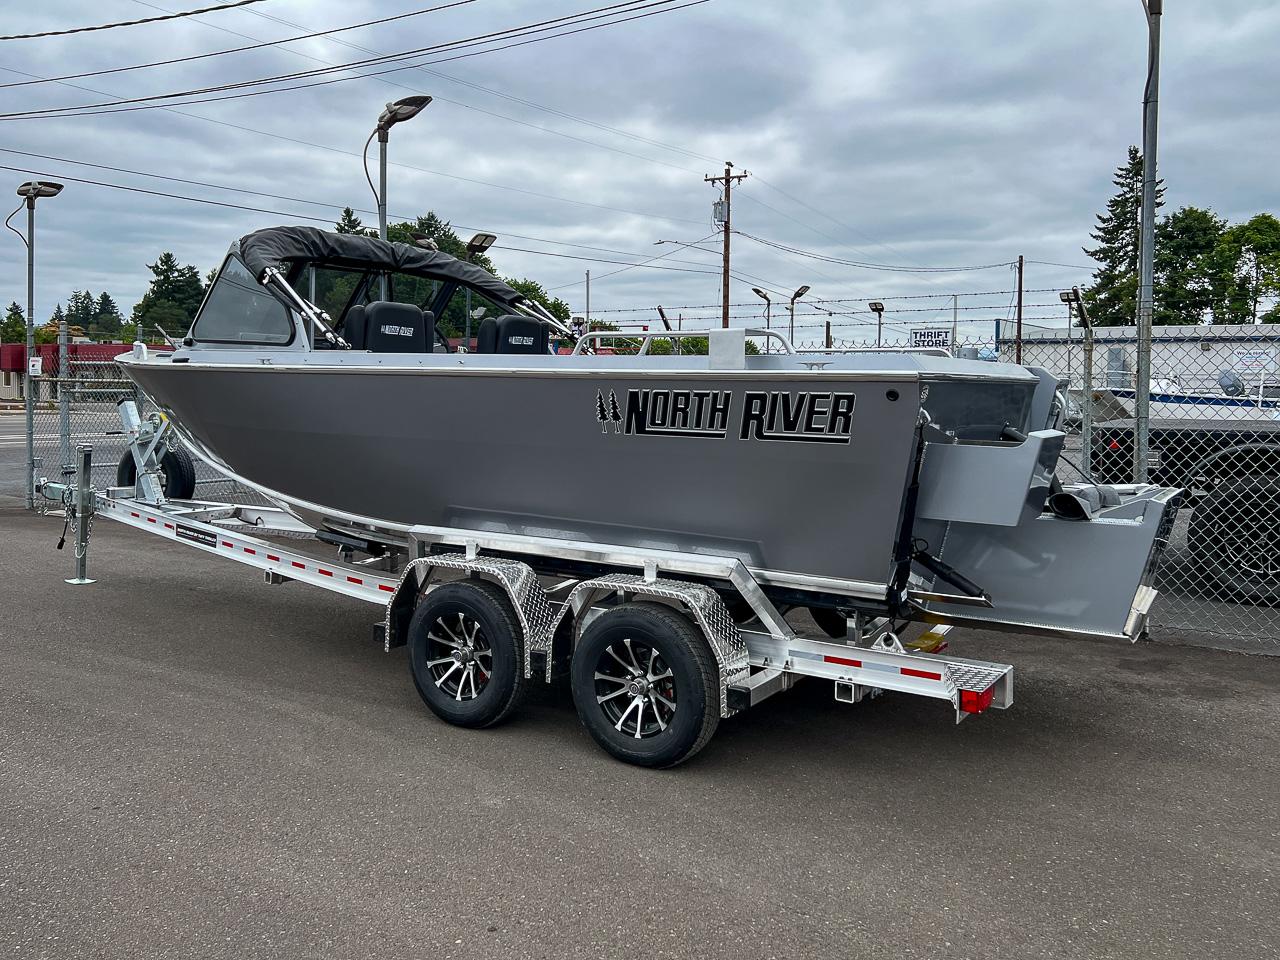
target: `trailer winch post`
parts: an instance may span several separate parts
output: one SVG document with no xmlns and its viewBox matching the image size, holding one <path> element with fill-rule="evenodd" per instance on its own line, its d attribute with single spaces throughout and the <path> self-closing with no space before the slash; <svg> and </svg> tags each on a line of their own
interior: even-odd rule
<svg viewBox="0 0 1280 960">
<path fill-rule="evenodd" d="M 76 482 L 66 507 L 74 525 L 74 549 L 76 568 L 76 577 L 66 579 L 65 583 L 79 585 L 95 583 L 93 579 L 87 578 L 87 558 L 90 533 L 94 512 L 94 493 L 91 474 L 92 460 L 92 445 L 80 444 L 76 450 Z"/>
</svg>

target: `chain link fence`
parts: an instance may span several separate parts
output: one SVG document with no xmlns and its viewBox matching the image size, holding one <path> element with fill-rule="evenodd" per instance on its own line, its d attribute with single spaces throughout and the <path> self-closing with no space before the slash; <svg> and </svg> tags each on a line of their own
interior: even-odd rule
<svg viewBox="0 0 1280 960">
<path fill-rule="evenodd" d="M 38 473 L 53 480 L 75 473 L 76 445 L 86 443 L 93 445 L 92 482 L 99 489 L 117 485 L 117 469 L 128 451 L 116 405 L 123 399 L 135 399 L 144 418 L 152 411 L 145 399 L 112 358 L 118 349 L 79 344 L 70 346 L 65 377 L 61 371 L 56 346 L 39 348 L 44 374 L 34 379 L 33 447 Z M 195 457 L 197 483 L 195 495 L 198 499 L 249 505 L 266 505 L 266 501 L 247 487 L 226 478 Z M 37 497 L 36 508 L 43 506 Z"/>
<path fill-rule="evenodd" d="M 1152 340 L 1147 482 L 1186 489 L 1156 581 L 1159 597 L 1152 613 L 1152 635 L 1161 639 L 1230 644 L 1243 649 L 1280 652 L 1280 326 L 1156 326 Z M 1129 483 L 1134 481 L 1136 327 L 1097 328 L 1090 337 L 1081 327 L 1044 328 L 1025 323 L 1020 344 L 1009 324 L 992 324 L 988 334 L 969 327 L 943 339 L 954 354 L 981 360 L 1017 362 L 1046 369 L 1068 385 L 1064 479 L 1087 479 L 1100 483 Z M 920 349 L 922 337 L 898 335 L 876 339 L 858 338 L 827 337 L 797 346 L 800 350 Z"/>
<path fill-rule="evenodd" d="M 1153 332 L 1148 481 L 1187 489 L 1156 584 L 1160 595 L 1152 614 L 1153 634 L 1159 638 L 1214 642 L 1224 640 L 1246 649 L 1280 651 L 1280 330 L 1265 326 L 1156 327 Z M 1066 471 L 1104 484 L 1133 481 L 1134 409 L 1137 338 L 1133 327 L 1098 328 L 1090 348 L 1084 330 L 1024 326 L 1020 353 L 1023 364 L 1044 368 L 1068 384 Z M 140 399 L 108 352 L 73 346 L 66 377 L 57 375 L 57 348 L 45 348 L 45 375 L 35 381 L 34 453 L 51 479 L 72 468 L 76 443 L 94 444 L 94 482 L 99 488 L 115 484 L 118 464 L 127 451 L 115 405 L 125 397 Z M 952 353 L 978 360 L 1014 362 L 1019 353 L 1018 340 L 994 323 L 987 333 L 971 325 L 946 338 Z M 198 499 L 264 506 L 260 496 L 196 461 Z M 919 349 L 920 336 L 854 338 L 825 336 L 796 346 L 802 350 Z"/>
</svg>

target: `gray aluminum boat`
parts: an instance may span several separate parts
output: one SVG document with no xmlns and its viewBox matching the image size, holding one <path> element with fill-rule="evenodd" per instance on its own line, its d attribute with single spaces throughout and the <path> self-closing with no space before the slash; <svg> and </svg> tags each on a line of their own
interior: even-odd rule
<svg viewBox="0 0 1280 960">
<path fill-rule="evenodd" d="M 388 542 L 421 525 L 739 558 L 777 603 L 934 622 L 968 623 L 1067 635 L 1135 638 L 1145 630 L 1153 574 L 1179 492 L 1150 486 L 1098 487 L 1057 481 L 1063 392 L 1053 376 L 1020 366 L 955 359 L 937 351 L 800 355 L 774 334 L 776 352 L 748 356 L 745 330 L 715 332 L 707 355 L 612 354 L 594 337 L 579 339 L 490 273 L 436 251 L 299 227 L 259 230 L 234 244 L 181 347 L 169 356 L 138 350 L 121 363 L 197 455 L 313 526 Z M 472 306 L 482 308 L 476 352 L 448 352 L 435 319 L 459 316 L 468 290 Z"/>
</svg>

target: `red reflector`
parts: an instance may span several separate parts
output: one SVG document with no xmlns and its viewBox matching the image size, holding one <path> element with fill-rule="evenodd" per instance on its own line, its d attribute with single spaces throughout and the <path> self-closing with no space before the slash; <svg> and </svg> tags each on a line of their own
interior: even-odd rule
<svg viewBox="0 0 1280 960">
<path fill-rule="evenodd" d="M 904 675 L 937 681 L 942 679 L 939 673 L 904 667 L 900 669 L 900 673 Z"/>
<path fill-rule="evenodd" d="M 862 662 L 858 660 L 854 659 L 825 655 L 824 662 L 833 663 L 858 668 L 862 668 Z"/>
<path fill-rule="evenodd" d="M 229 548 L 234 548 L 234 544 L 232 542 L 223 540 L 225 541 L 221 541 L 221 546 Z"/>
<path fill-rule="evenodd" d="M 321 568 L 317 568 L 319 574 L 326 576 L 332 577 L 334 572 Z"/>
<path fill-rule="evenodd" d="M 300 562 L 294 561 L 291 563 L 294 568 L 305 569 L 305 564 Z"/>
<path fill-rule="evenodd" d="M 269 561 L 276 562 L 280 562 L 280 557 L 275 555 L 267 554 L 267 558 Z"/>
<path fill-rule="evenodd" d="M 995 685 L 982 692 L 964 690 L 960 690 L 960 711 L 967 713 L 980 713 L 989 708 L 993 700 Z"/>
<path fill-rule="evenodd" d="M 354 584 L 363 585 L 363 579 L 351 576 L 347 576 L 347 581 Z"/>
<path fill-rule="evenodd" d="M 379 584 L 378 587 L 379 590 L 387 592 L 394 592 L 395 588 L 392 586 L 383 584 Z"/>
<path fill-rule="evenodd" d="M 1118 441 L 1113 438 L 1108 444 L 1108 448 L 1113 451 L 1120 449 L 1120 445 Z"/>
</svg>

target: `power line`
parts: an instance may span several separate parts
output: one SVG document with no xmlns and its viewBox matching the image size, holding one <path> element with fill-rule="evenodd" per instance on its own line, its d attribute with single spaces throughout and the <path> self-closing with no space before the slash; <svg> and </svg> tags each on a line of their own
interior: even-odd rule
<svg viewBox="0 0 1280 960">
<path fill-rule="evenodd" d="M 28 39 L 67 35 L 139 25 L 182 18 L 262 2 L 262 0 L 233 0 L 233 2 L 160 16 L 59 30 L 27 34 L 0 36 L 0 41 Z"/>
<path fill-rule="evenodd" d="M 80 73 L 1 84 L 0 89 L 33 85 L 121 73 L 162 66 L 173 65 L 274 46 L 397 21 L 472 3 L 477 0 L 455 0 L 451 2 L 406 13 L 272 41 L 263 41 L 243 46 L 187 56 Z M 209 9 L 225 9 L 224 6 Z M 159 17 L 154 19 L 158 20 L 167 18 Z"/>
<path fill-rule="evenodd" d="M 807 251 L 758 237 L 741 231 L 737 231 L 740 235 L 764 245 L 816 260 L 859 268 L 892 272 L 915 273 L 941 273 L 968 272 L 1007 267 L 1010 262 L 1003 262 L 988 264 L 940 267 L 915 267 L 874 263 L 850 260 Z"/>
<path fill-rule="evenodd" d="M 533 23 L 364 60 L 248 80 L 94 104 L 81 104 L 0 115 L 0 120 L 35 119 L 108 113 L 132 112 L 166 106 L 155 101 L 174 100 L 180 105 L 229 100 L 326 85 L 413 69 L 414 64 L 289 86 L 277 86 L 264 90 L 249 90 L 245 88 L 280 84 L 383 63 L 392 63 L 426 54 L 489 44 L 503 38 L 528 37 L 532 38 L 428 61 L 432 63 L 447 62 L 580 33 L 667 13 L 708 2 L 710 0 L 692 0 L 670 8 L 676 0 L 651 0 L 637 6 L 637 0 L 619 3 Z M 531 36 L 581 23 L 589 24 L 539 37 Z M 237 90 L 246 91 L 224 96 L 200 96 Z M 617 15 L 638 10 L 649 11 L 624 17 Z M 602 23 L 590 23 L 596 20 L 607 20 Z"/>
<path fill-rule="evenodd" d="M 0 165 L 0 169 L 60 178 L 67 181 L 219 207 L 274 215 L 289 219 L 298 219 L 332 225 L 333 219 L 185 195 L 44 171 Z M 278 200 L 343 209 L 344 205 L 309 200 L 226 186 L 207 182 L 147 173 L 79 161 L 62 160 L 72 163 L 210 188 L 244 193 Z M 625 264 L 624 269 L 649 266 L 648 260 L 637 263 L 619 260 L 588 257 L 499 245 L 495 249 L 503 249 L 530 254 L 590 262 Z M 504 232 L 504 236 L 572 247 L 584 247 L 582 245 Z M 693 269 L 664 265 L 650 268 L 670 271 L 716 275 L 717 270 Z M 599 248 L 585 248 L 640 258 L 643 254 Z M 0 147 L 5 152 L 38 157 L 45 156 Z M 678 261 L 696 266 L 692 261 Z M 357 212 L 370 213 L 374 211 L 362 210 Z M 463 229 L 468 229 L 465 225 L 457 224 Z"/>
<path fill-rule="evenodd" d="M 675 223 L 691 223 L 701 226 L 704 221 L 634 210 L 542 193 L 524 188 L 466 177 L 392 160 L 389 165 L 417 172 L 548 200 L 605 210 L 626 215 Z M 309 141 L 268 130 L 261 130 L 229 121 L 189 113 L 170 107 L 162 107 L 165 111 L 181 117 L 226 127 L 259 136 L 267 137 L 352 157 L 359 158 L 360 153 L 329 145 Z M 0 66 L 3 70 L 24 75 L 29 75 L 11 68 Z M 66 84 L 95 93 L 102 92 L 72 84 Z M 149 176 L 154 174 L 139 174 Z"/>
<path fill-rule="evenodd" d="M 697 153 L 686 148 L 651 138 L 580 116 L 561 109 L 543 104 L 436 70 L 431 70 L 421 65 L 414 68 L 426 74 L 515 103 L 637 142 L 653 146 L 694 159 L 714 163 L 718 162 L 717 158 Z M 257 10 L 247 10 L 251 15 L 286 26 L 306 30 L 306 26 Z M 329 42 L 335 43 L 367 53 L 376 54 L 381 52 L 340 38 L 329 38 Z M 156 6 L 143 0 L 133 0 L 148 6 Z M 205 25 L 225 31 L 223 27 L 212 24 Z"/>
</svg>

